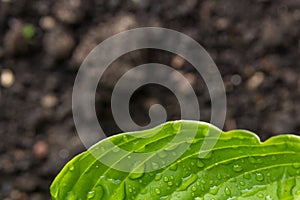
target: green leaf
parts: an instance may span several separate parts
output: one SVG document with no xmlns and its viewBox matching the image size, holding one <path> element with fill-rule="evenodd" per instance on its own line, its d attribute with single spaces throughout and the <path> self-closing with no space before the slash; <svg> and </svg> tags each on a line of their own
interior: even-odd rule
<svg viewBox="0 0 300 200">
<path fill-rule="evenodd" d="M 191 121 L 177 121 L 166 123 L 149 130 L 116 135 L 100 142 L 92 147 L 87 151 L 77 156 L 66 165 L 58 175 L 51 186 L 51 193 L 53 200 L 85 200 L 89 199 L 106 200 L 137 199 L 141 200 L 158 199 L 170 199 L 174 200 L 191 199 L 195 200 L 206 199 L 249 199 L 253 200 L 258 199 L 286 200 L 300 199 L 300 137 L 293 135 L 286 135 L 276 136 L 264 142 L 260 142 L 258 137 L 249 131 L 237 130 L 226 132 L 222 132 L 213 126 L 206 123 Z"/>
</svg>

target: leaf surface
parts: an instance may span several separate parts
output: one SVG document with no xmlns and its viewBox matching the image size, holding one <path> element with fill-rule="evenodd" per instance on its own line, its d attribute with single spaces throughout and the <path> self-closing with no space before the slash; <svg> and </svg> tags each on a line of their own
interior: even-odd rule
<svg viewBox="0 0 300 200">
<path fill-rule="evenodd" d="M 166 123 L 149 130 L 116 135 L 101 141 L 86 151 L 73 158 L 62 170 L 55 179 L 51 186 L 52 200 L 115 200 L 132 199 L 143 200 L 170 199 L 174 200 L 191 199 L 195 200 L 208 199 L 240 199 L 266 199 L 279 200 L 300 199 L 300 137 L 293 135 L 283 135 L 273 137 L 264 142 L 260 142 L 258 137 L 249 131 L 239 130 L 224 132 L 207 123 L 192 121 L 175 121 Z M 214 144 L 212 149 L 200 148 L 207 144 Z"/>
</svg>

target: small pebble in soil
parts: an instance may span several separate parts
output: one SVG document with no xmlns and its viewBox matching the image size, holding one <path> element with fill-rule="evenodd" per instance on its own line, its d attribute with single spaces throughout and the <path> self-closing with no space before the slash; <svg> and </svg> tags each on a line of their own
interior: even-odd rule
<svg viewBox="0 0 300 200">
<path fill-rule="evenodd" d="M 56 25 L 56 22 L 54 18 L 50 16 L 44 16 L 46 17 L 42 17 L 39 22 L 39 24 L 41 27 L 43 29 L 48 31 L 53 29 Z"/>
<path fill-rule="evenodd" d="M 188 81 L 191 86 L 195 86 L 197 79 L 195 75 L 196 74 L 191 73 L 187 73 L 184 75 L 186 80 Z"/>
<path fill-rule="evenodd" d="M 55 95 L 51 94 L 49 94 L 45 95 L 44 97 L 42 97 L 40 102 L 42 106 L 42 107 L 47 108 L 52 108 L 57 105 L 58 101 L 57 97 Z"/>
<path fill-rule="evenodd" d="M 1 73 L 1 85 L 6 88 L 7 88 L 11 87 L 14 83 L 15 81 L 15 77 L 13 73 L 10 69 L 3 69 Z"/>
<path fill-rule="evenodd" d="M 171 62 L 171 66 L 177 69 L 178 69 L 182 68 L 185 62 L 184 58 L 183 58 L 180 56 L 174 56 Z"/>
<path fill-rule="evenodd" d="M 70 32 L 68 31 L 64 28 L 57 26 L 54 29 L 49 32 L 45 34 L 43 41 L 43 45 L 49 57 L 53 58 L 53 59 L 57 60 L 65 58 L 69 56 L 72 50 L 75 45 L 75 40 Z"/>
<path fill-rule="evenodd" d="M 33 151 L 32 149 L 34 156 L 38 159 L 42 159 L 46 157 L 47 157 L 49 149 L 48 144 L 46 142 L 42 141 L 38 141 L 34 144 L 33 149 Z"/>
<path fill-rule="evenodd" d="M 218 30 L 224 30 L 228 28 L 230 23 L 228 19 L 224 18 L 219 18 L 218 20 L 217 18 L 215 25 Z"/>
<path fill-rule="evenodd" d="M 256 89 L 263 83 L 264 79 L 264 74 L 261 72 L 256 72 L 247 82 L 247 88 L 250 90 L 254 90 Z"/>
<path fill-rule="evenodd" d="M 83 7 L 83 2 L 80 0 L 65 0 L 63 1 L 56 1 L 56 2 L 53 8 L 53 11 L 56 17 L 62 22 L 68 24 L 75 24 L 81 21 L 82 21 L 83 18 L 85 14 L 85 10 Z"/>
</svg>

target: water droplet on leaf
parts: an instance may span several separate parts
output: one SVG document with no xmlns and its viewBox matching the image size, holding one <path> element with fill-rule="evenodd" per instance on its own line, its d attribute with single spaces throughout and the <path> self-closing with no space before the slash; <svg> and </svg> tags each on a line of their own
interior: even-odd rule
<svg viewBox="0 0 300 200">
<path fill-rule="evenodd" d="M 87 195 L 87 199 L 91 199 L 94 198 L 95 194 L 95 191 L 89 191 Z"/>
<path fill-rule="evenodd" d="M 264 175 L 261 173 L 256 173 L 256 180 L 259 181 L 263 181 L 264 179 Z"/>
<path fill-rule="evenodd" d="M 166 151 L 162 150 L 163 151 L 160 151 L 157 153 L 160 158 L 164 158 L 168 156 L 166 155 L 168 155 Z"/>
<path fill-rule="evenodd" d="M 75 167 L 72 165 L 70 165 L 69 168 L 70 171 L 74 171 Z"/>
<path fill-rule="evenodd" d="M 251 177 L 252 176 L 248 173 L 247 173 L 243 175 L 243 179 L 244 178 L 249 180 Z"/>
<path fill-rule="evenodd" d="M 194 185 L 191 189 L 191 190 L 195 192 L 197 189 Z"/>
<path fill-rule="evenodd" d="M 168 182 L 169 180 L 170 179 L 166 176 L 163 178 L 164 182 Z"/>
<path fill-rule="evenodd" d="M 133 168 L 131 175 L 130 173 L 129 178 L 133 179 L 137 179 L 143 176 L 145 172 L 145 165 L 143 162 L 142 164 L 139 162 L 137 162 L 133 165 L 132 170 Z"/>
<path fill-rule="evenodd" d="M 161 179 L 162 175 L 163 174 L 156 174 L 155 178 L 153 178 L 157 181 Z"/>
<path fill-rule="evenodd" d="M 206 165 L 199 159 L 196 164 L 198 166 L 196 167 L 202 168 Z"/>
<path fill-rule="evenodd" d="M 233 164 L 233 169 L 235 172 L 239 172 L 243 170 L 242 166 L 241 166 L 237 164 L 235 164 L 234 166 Z"/>
<path fill-rule="evenodd" d="M 161 192 L 159 188 L 156 188 L 155 191 L 157 195 L 161 194 Z"/>
<path fill-rule="evenodd" d="M 152 162 L 151 164 L 153 169 L 156 170 L 160 167 L 159 166 L 156 162 Z"/>
<path fill-rule="evenodd" d="M 227 187 L 226 186 L 224 191 L 227 196 L 230 196 L 231 194 L 231 192 L 229 188 Z"/>
<path fill-rule="evenodd" d="M 168 183 L 169 186 L 172 186 L 173 184 L 172 180 L 171 182 L 170 180 Z"/>
</svg>

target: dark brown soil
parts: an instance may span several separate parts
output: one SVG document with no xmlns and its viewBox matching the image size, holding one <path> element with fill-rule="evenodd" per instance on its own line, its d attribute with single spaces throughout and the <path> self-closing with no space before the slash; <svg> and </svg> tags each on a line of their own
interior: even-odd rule
<svg viewBox="0 0 300 200">
<path fill-rule="evenodd" d="M 162 0 L 101 1 L 65 0 L 48 1 L 44 0 L 1 0 L 0 5 L 0 67 L 1 75 L 0 108 L 0 199 L 11 200 L 41 200 L 50 199 L 49 185 L 64 164 L 84 148 L 77 136 L 72 117 L 71 98 L 73 83 L 79 66 L 89 51 L 106 38 L 121 31 L 135 27 L 150 26 L 159 26 L 173 29 L 184 33 L 192 37 L 205 47 L 216 63 L 222 75 L 226 87 L 228 104 L 225 130 L 240 128 L 250 130 L 259 134 L 263 140 L 281 133 L 300 133 L 300 0 L 249 0 L 245 1 L 233 0 L 180 1 Z M 202 120 L 210 120 L 210 98 L 200 77 L 190 65 L 175 55 L 160 51 L 141 50 L 133 52 L 118 59 L 112 66 L 108 79 L 102 79 L 102 89 L 97 92 L 97 107 L 100 121 L 108 135 L 118 132 L 110 111 L 110 97 L 113 86 L 119 76 L 132 66 L 149 62 L 158 62 L 173 66 L 185 75 L 191 81 L 199 98 Z M 134 94 L 131 104 L 132 117 L 140 124 L 148 123 L 148 107 L 153 101 L 167 105 L 168 119 L 178 119 L 180 115 L 176 98 L 164 88 L 151 85 L 142 88 Z"/>
</svg>

